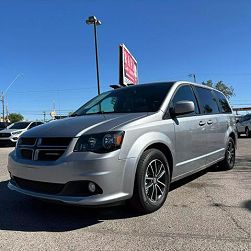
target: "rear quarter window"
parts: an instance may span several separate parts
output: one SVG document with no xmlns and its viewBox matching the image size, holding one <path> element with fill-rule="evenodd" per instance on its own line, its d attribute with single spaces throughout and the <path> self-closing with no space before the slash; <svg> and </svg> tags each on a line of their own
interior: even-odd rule
<svg viewBox="0 0 251 251">
<path fill-rule="evenodd" d="M 219 106 L 221 114 L 222 113 L 232 113 L 231 107 L 230 107 L 228 102 L 225 96 L 221 93 L 217 91 L 214 91 L 214 93 L 217 99 Z"/>
</svg>

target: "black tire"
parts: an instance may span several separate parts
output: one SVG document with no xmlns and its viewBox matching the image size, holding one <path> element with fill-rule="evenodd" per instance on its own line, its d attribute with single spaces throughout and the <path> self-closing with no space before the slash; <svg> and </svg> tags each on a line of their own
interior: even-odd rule
<svg viewBox="0 0 251 251">
<path fill-rule="evenodd" d="M 136 172 L 134 187 L 134 193 L 132 199 L 128 202 L 133 208 L 142 213 L 150 213 L 155 211 L 159 209 L 164 203 L 166 199 L 169 190 L 170 182 L 170 174 L 169 165 L 167 160 L 165 156 L 160 150 L 156 149 L 149 149 L 144 152 L 141 157 L 138 164 Z M 152 168 L 154 164 L 154 169 Z"/>
<path fill-rule="evenodd" d="M 223 161 L 220 164 L 221 169 L 224 170 L 229 170 L 233 169 L 233 168 L 235 164 L 235 143 L 233 139 L 234 138 L 229 138 L 226 149 L 225 153 L 225 157 Z"/>
<path fill-rule="evenodd" d="M 250 137 L 250 132 L 248 126 L 245 130 L 245 134 L 247 138 Z"/>
</svg>

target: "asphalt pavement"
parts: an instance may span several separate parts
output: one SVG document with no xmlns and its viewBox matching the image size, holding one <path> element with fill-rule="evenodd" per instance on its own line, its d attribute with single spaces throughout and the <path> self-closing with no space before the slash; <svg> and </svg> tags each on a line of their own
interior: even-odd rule
<svg viewBox="0 0 251 251">
<path fill-rule="evenodd" d="M 14 148 L 0 148 L 0 250 L 127 250 L 232 250 L 251 250 L 251 139 L 239 138 L 236 167 L 232 170 L 224 172 L 210 169 L 199 173 L 176 183 L 172 184 L 171 189 L 166 202 L 162 208 L 156 212 L 148 215 L 138 215 L 124 206 L 105 208 L 84 208 L 53 204 L 30 198 L 7 189 L 7 185 L 9 177 L 7 169 L 7 155 Z"/>
</svg>

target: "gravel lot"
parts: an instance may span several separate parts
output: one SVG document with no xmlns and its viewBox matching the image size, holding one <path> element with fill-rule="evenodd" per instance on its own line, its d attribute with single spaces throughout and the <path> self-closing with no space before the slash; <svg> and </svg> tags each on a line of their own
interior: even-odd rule
<svg viewBox="0 0 251 251">
<path fill-rule="evenodd" d="M 149 215 L 139 216 L 124 207 L 90 209 L 50 204 L 32 199 L 8 190 L 7 185 L 8 176 L 7 167 L 7 155 L 14 148 L 0 148 L 0 250 L 108 250 L 214 250 L 251 250 L 251 139 L 240 138 L 238 147 L 237 162 L 235 169 L 227 172 L 205 171 L 172 185 L 168 198 L 162 209 Z"/>
</svg>

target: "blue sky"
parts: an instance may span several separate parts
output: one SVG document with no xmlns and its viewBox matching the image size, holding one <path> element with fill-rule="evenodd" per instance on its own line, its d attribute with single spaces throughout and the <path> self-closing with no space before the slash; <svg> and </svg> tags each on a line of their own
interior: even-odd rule
<svg viewBox="0 0 251 251">
<path fill-rule="evenodd" d="M 118 47 L 120 43 L 125 43 L 138 61 L 140 83 L 147 82 L 171 80 L 191 80 L 187 75 L 195 72 L 198 83 L 210 79 L 214 81 L 221 80 L 232 85 L 235 90 L 236 95 L 232 100 L 232 104 L 251 104 L 251 31 L 251 2 L 247 0 L 236 1 L 232 0 L 151 0 L 104 1 L 98 0 L 1 0 L 0 8 L 0 90 L 5 90 L 18 73 L 23 73 L 8 91 L 7 95 L 10 112 L 20 112 L 28 119 L 42 119 L 42 111 L 50 112 L 54 102 L 57 110 L 63 114 L 76 109 L 97 93 L 96 80 L 93 29 L 85 24 L 85 20 L 88 16 L 95 15 L 102 21 L 102 25 L 98 27 L 101 91 L 109 90 L 109 84 L 118 84 Z"/>
</svg>

